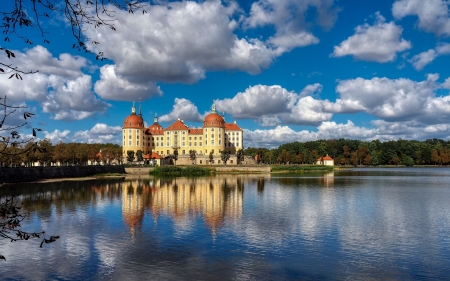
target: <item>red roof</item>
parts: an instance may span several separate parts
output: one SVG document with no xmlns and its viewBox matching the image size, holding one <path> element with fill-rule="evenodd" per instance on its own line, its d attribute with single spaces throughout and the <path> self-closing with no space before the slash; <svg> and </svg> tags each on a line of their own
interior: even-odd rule
<svg viewBox="0 0 450 281">
<path fill-rule="evenodd" d="M 164 134 L 164 130 L 162 126 L 157 123 L 154 123 L 147 129 L 146 133 L 149 133 L 153 135 L 162 135 Z"/>
<path fill-rule="evenodd" d="M 166 130 L 188 130 L 189 128 L 182 122 L 180 121 L 182 120 L 178 120 L 176 121 L 171 125 L 166 128 Z"/>
<path fill-rule="evenodd" d="M 153 154 L 148 154 L 143 156 L 144 159 L 162 159 L 163 157 L 158 154 L 154 152 L 151 153 Z"/>
<path fill-rule="evenodd" d="M 225 129 L 227 130 L 236 131 L 242 131 L 242 129 L 235 123 L 226 123 L 225 125 Z"/>
<path fill-rule="evenodd" d="M 123 128 L 144 128 L 144 121 L 142 117 L 137 115 L 134 113 L 133 113 L 127 117 L 124 121 L 123 124 Z"/>
<path fill-rule="evenodd" d="M 225 122 L 222 116 L 221 116 L 217 113 L 211 113 L 207 115 L 204 120 L 204 127 L 224 127 Z"/>
<path fill-rule="evenodd" d="M 327 156 L 318 158 L 318 161 L 333 160 L 330 156 L 326 155 Z"/>
</svg>

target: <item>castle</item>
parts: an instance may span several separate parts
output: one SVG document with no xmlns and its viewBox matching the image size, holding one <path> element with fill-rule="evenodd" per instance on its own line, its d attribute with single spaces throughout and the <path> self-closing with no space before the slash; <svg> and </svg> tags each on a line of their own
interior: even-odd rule
<svg viewBox="0 0 450 281">
<path fill-rule="evenodd" d="M 141 110 L 136 114 L 136 108 L 133 102 L 131 113 L 123 122 L 123 158 L 127 160 L 128 152 L 133 151 L 135 156 L 139 150 L 143 153 L 144 159 L 154 161 L 161 165 L 169 163 L 170 158 L 177 150 L 178 156 L 177 164 L 198 164 L 202 165 L 211 164 L 221 164 L 221 151 L 229 151 L 231 155 L 228 163 L 233 164 L 237 164 L 236 152 L 243 148 L 243 130 L 235 123 L 226 123 L 223 116 L 217 113 L 214 103 L 211 111 L 204 119 L 202 128 L 191 128 L 184 123 L 180 118 L 172 124 L 164 129 L 158 122 L 158 118 L 154 117 L 154 123 L 146 129 L 142 115 Z M 193 160 L 191 156 L 191 151 L 195 151 L 195 159 Z"/>
</svg>

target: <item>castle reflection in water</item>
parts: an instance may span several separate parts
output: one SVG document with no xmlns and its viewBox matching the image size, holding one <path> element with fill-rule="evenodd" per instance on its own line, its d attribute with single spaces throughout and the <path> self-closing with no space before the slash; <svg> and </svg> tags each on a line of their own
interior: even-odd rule
<svg viewBox="0 0 450 281">
<path fill-rule="evenodd" d="M 215 177 L 195 178 L 190 178 L 133 180 L 122 183 L 122 213 L 124 222 L 129 226 L 132 233 L 134 233 L 136 228 L 142 227 L 141 226 L 147 209 L 156 222 L 160 216 L 166 215 L 173 219 L 175 225 L 182 225 L 185 220 L 202 216 L 206 224 L 211 230 L 214 235 L 226 219 L 229 220 L 237 220 L 241 218 L 243 209 L 243 199 L 244 185 L 243 181 L 240 177 L 220 176 Z"/>
</svg>

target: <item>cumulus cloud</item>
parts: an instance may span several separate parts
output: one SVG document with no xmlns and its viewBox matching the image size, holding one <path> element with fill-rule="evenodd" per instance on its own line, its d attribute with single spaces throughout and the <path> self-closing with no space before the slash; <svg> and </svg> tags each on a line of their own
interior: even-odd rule
<svg viewBox="0 0 450 281">
<path fill-rule="evenodd" d="M 102 51 L 106 57 L 114 61 L 115 65 L 103 66 L 101 79 L 96 83 L 95 88 L 99 95 L 106 98 L 118 100 L 129 99 L 126 95 L 131 91 L 130 96 L 140 96 L 145 99 L 162 93 L 155 83 L 160 82 L 169 82 L 194 83 L 204 78 L 206 71 L 227 70 L 236 70 L 256 74 L 268 67 L 277 56 L 282 54 L 258 39 L 253 38 L 239 38 L 234 32 L 238 25 L 235 16 L 238 12 L 239 8 L 235 2 L 230 2 L 226 5 L 218 1 L 207 1 L 200 3 L 189 1 L 169 2 L 163 5 L 149 5 L 145 7 L 147 14 L 131 15 L 126 11 L 116 11 L 115 15 L 120 23 L 115 31 L 104 28 L 96 28 L 90 25 L 85 26 L 85 32 L 88 37 L 100 43 L 99 45 L 88 43 L 88 48 L 95 52 Z"/>
<path fill-rule="evenodd" d="M 306 21 L 306 17 L 311 16 L 315 10 L 316 24 L 326 29 L 332 27 L 337 17 L 339 10 L 334 4 L 334 0 L 307 0 L 303 1 L 287 0 L 260 0 L 252 4 L 249 17 L 244 21 L 244 25 L 248 28 L 252 28 L 261 27 L 269 25 L 274 27 L 276 31 L 275 35 L 268 39 L 268 43 L 276 47 L 278 51 L 282 52 L 290 50 L 294 48 L 318 43 L 320 40 L 307 30 L 308 23 Z"/>
<path fill-rule="evenodd" d="M 97 113 L 106 111 L 109 105 L 96 97 L 92 90 L 92 78 L 82 72 L 83 68 L 89 67 L 88 61 L 84 58 L 67 54 L 61 54 L 59 58 L 53 57 L 47 49 L 41 46 L 37 46 L 23 53 L 19 51 L 14 51 L 16 56 L 15 65 L 21 69 L 38 71 L 40 72 L 30 75 L 23 75 L 23 80 L 13 79 L 4 79 L 0 80 L 0 96 L 6 95 L 12 102 L 35 101 L 39 102 L 42 106 L 44 112 L 51 113 L 53 118 L 59 120 L 79 120 L 90 117 Z M 0 53 L 0 60 L 5 59 L 3 53 Z"/>
<path fill-rule="evenodd" d="M 102 98 L 109 100 L 117 100 L 134 101 L 140 99 L 147 99 L 153 96 L 162 96 L 162 92 L 155 82 L 150 81 L 146 83 L 133 83 L 116 75 L 116 65 L 105 65 L 100 68 L 100 80 L 96 81 L 94 89 Z"/>
<path fill-rule="evenodd" d="M 413 119 L 428 118 L 426 105 L 435 100 L 435 91 L 438 86 L 436 81 L 440 76 L 434 75 L 429 75 L 426 81 L 418 82 L 403 78 L 393 80 L 386 78 L 380 78 L 376 77 L 368 80 L 362 78 L 340 81 L 336 89 L 340 96 L 339 100 L 335 103 L 340 105 L 341 112 L 345 112 L 348 104 L 351 107 L 359 107 L 365 112 L 388 121 L 395 121 Z"/>
<path fill-rule="evenodd" d="M 397 0 L 392 7 L 393 16 L 398 19 L 401 19 L 407 16 L 414 15 L 418 17 L 418 27 L 426 31 L 433 33 L 439 36 L 450 36 L 450 20 L 449 15 L 448 2 L 443 0 Z"/>
<path fill-rule="evenodd" d="M 416 70 L 420 71 L 421 70 L 427 65 L 436 59 L 438 56 L 450 54 L 450 44 L 448 43 L 441 43 L 443 44 L 438 44 L 436 48 L 435 49 L 431 49 L 414 56 L 409 61 L 413 66 Z"/>
<path fill-rule="evenodd" d="M 69 137 L 70 131 L 71 130 L 67 130 L 61 131 L 57 129 L 56 129 L 52 132 L 44 131 L 42 132 L 44 136 L 45 139 L 49 139 L 53 144 L 55 144 L 59 142 L 66 142 L 64 143 L 72 142 L 71 138 Z"/>
<path fill-rule="evenodd" d="M 355 34 L 342 42 L 339 46 L 335 46 L 333 54 L 330 56 L 339 57 L 351 55 L 357 59 L 369 61 L 374 61 L 382 63 L 390 62 L 395 60 L 398 52 L 401 52 L 411 48 L 411 43 L 402 38 L 401 37 L 403 29 L 395 24 L 394 22 L 386 23 L 384 18 L 378 11 L 376 14 L 376 20 L 373 26 L 366 24 L 356 27 Z"/>
<path fill-rule="evenodd" d="M 78 131 L 74 133 L 72 139 L 74 139 L 78 142 L 87 143 L 119 143 L 120 138 L 118 137 L 121 135 L 122 129 L 120 126 L 110 126 L 102 123 L 98 123 L 89 130 L 82 131 Z"/>
<path fill-rule="evenodd" d="M 216 103 L 219 110 L 231 114 L 234 118 L 241 119 L 249 118 L 258 119 L 260 124 L 264 126 L 273 126 L 281 123 L 288 124 L 310 125 L 319 124 L 320 122 L 330 120 L 332 113 L 324 112 L 326 104 L 330 101 L 324 101 L 316 99 L 310 96 L 312 93 L 321 91 L 323 85 L 317 84 L 309 85 L 299 94 L 289 91 L 278 85 L 269 86 L 263 85 L 258 85 L 247 88 L 245 92 L 239 93 L 231 99 L 217 100 Z"/>
<path fill-rule="evenodd" d="M 159 122 L 171 122 L 176 120 L 179 118 L 185 121 L 201 122 L 204 120 L 204 116 L 203 116 L 198 112 L 198 108 L 189 100 L 182 98 L 175 98 L 175 99 L 172 111 L 169 114 L 163 115 L 159 118 Z"/>
<path fill-rule="evenodd" d="M 247 118 L 258 118 L 264 115 L 283 113 L 289 111 L 289 108 L 293 106 L 298 97 L 297 93 L 290 92 L 278 85 L 271 86 L 261 85 L 257 85 L 248 88 L 243 92 L 239 93 L 230 99 L 219 100 L 215 101 L 218 109 L 233 115 L 233 117 L 240 119 Z"/>
</svg>

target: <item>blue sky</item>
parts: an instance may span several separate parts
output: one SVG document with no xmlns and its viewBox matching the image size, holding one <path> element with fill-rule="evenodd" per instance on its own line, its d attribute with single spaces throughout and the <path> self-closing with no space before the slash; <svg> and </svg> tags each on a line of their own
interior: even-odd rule
<svg viewBox="0 0 450 281">
<path fill-rule="evenodd" d="M 130 114 L 132 102 L 141 99 L 144 120 L 150 125 L 156 113 L 165 127 L 179 117 L 192 127 L 198 127 L 214 101 L 228 122 L 235 121 L 244 129 L 244 146 L 275 147 L 285 142 L 338 138 L 370 140 L 449 138 L 450 96 L 450 71 L 450 23 L 449 4 L 443 0 L 352 1 L 348 0 L 260 0 L 256 1 L 153 1 L 145 6 L 146 14 L 117 11 L 116 32 L 106 28 L 84 27 L 88 49 L 95 53 L 103 51 L 108 60 L 97 62 L 94 55 L 72 50 L 73 38 L 63 17 L 54 14 L 42 24 L 51 43 L 45 45 L 36 28 L 22 30 L 35 44 L 27 45 L 18 38 L 11 37 L 11 42 L 0 46 L 15 50 L 16 58 L 10 61 L 1 53 L 0 60 L 31 70 L 39 69 L 39 73 L 25 76 L 22 82 L 0 75 L 0 95 L 7 95 L 15 104 L 26 103 L 36 115 L 30 126 L 43 128 L 40 138 L 48 138 L 53 142 L 120 142 L 122 121 Z"/>
</svg>

